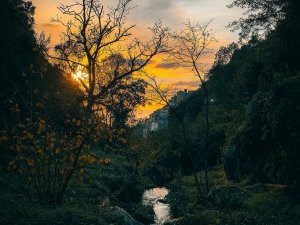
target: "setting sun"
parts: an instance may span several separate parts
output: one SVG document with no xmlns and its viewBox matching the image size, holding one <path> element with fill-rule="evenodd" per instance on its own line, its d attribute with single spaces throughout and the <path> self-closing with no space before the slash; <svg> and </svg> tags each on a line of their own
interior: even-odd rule
<svg viewBox="0 0 300 225">
<path fill-rule="evenodd" d="M 76 73 L 72 73 L 72 78 L 76 80 L 76 81 L 83 80 L 87 78 L 87 74 L 83 72 L 80 70 L 79 69 Z"/>
</svg>

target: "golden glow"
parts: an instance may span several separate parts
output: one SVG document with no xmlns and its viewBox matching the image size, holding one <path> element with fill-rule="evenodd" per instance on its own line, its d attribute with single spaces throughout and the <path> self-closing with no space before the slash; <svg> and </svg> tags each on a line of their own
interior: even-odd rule
<svg viewBox="0 0 300 225">
<path fill-rule="evenodd" d="M 72 73 L 72 78 L 76 80 L 77 81 L 81 80 L 84 81 L 88 76 L 89 75 L 83 72 L 79 69 L 78 68 L 76 73 Z"/>
</svg>

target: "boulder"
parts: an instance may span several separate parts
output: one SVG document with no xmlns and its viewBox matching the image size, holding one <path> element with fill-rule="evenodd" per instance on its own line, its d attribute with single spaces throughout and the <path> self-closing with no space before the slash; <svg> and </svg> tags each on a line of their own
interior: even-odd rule
<svg viewBox="0 0 300 225">
<path fill-rule="evenodd" d="M 182 218 L 175 218 L 168 221 L 163 224 L 165 225 L 176 225 L 184 218 L 180 217 Z"/>
<path fill-rule="evenodd" d="M 157 201 L 163 204 L 168 204 L 168 201 L 165 199 L 158 199 Z"/>
<path fill-rule="evenodd" d="M 143 225 L 143 224 L 135 220 L 128 212 L 121 208 L 116 206 L 112 207 L 110 207 L 110 216 L 112 220 L 114 225 Z"/>
</svg>

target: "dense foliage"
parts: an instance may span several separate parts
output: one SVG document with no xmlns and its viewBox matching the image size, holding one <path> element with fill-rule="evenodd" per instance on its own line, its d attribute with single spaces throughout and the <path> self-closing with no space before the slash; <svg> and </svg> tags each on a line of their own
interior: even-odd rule
<svg viewBox="0 0 300 225">
<path fill-rule="evenodd" d="M 222 47 L 216 55 L 214 64 L 206 75 L 209 79 L 201 79 L 201 87 L 176 107 L 170 107 L 167 128 L 143 135 L 143 123 L 131 128 L 128 122 L 137 106 L 145 103 L 146 82 L 131 75 L 144 67 L 154 55 L 165 51 L 165 37 L 168 31 L 158 24 L 152 29 L 154 33 L 153 40 L 148 43 L 135 42 L 129 49 L 129 58 L 117 51 L 104 58 L 98 58 L 98 51 L 110 44 L 112 36 L 116 42 L 129 35 L 128 31 L 133 27 L 123 30 L 130 0 L 122 0 L 115 10 L 114 22 L 107 20 L 103 35 L 107 42 L 103 44 L 94 27 L 100 24 L 85 22 L 92 27 L 87 30 L 91 38 L 82 42 L 81 29 L 76 36 L 76 42 L 72 38 L 72 29 L 67 30 L 67 37 L 72 39 L 74 46 L 68 40 L 55 48 L 60 52 L 59 65 L 51 64 L 45 50 L 49 41 L 42 33 L 39 37 L 34 31 L 34 7 L 30 1 L 20 0 L 0 0 L 0 40 L 2 44 L 0 54 L 0 117 L 0 224 L 130 224 L 153 224 L 153 209 L 142 204 L 141 197 L 144 190 L 155 185 L 166 185 L 170 191 L 167 200 L 171 207 L 174 217 L 179 217 L 173 224 L 239 225 L 244 224 L 286 225 L 299 223 L 299 202 L 300 90 L 299 38 L 300 34 L 299 0 L 234 0 L 230 7 L 241 7 L 247 10 L 245 16 L 230 25 L 232 29 L 240 31 L 241 42 Z M 88 86 L 84 87 L 86 77 L 71 79 L 71 70 L 85 61 L 83 54 L 89 54 L 99 47 L 83 70 L 91 77 Z M 83 1 L 93 12 L 101 20 L 103 15 L 96 6 L 100 1 Z M 68 15 L 74 13 L 61 5 L 61 11 Z M 73 58 L 64 57 L 69 50 Z M 118 30 L 120 36 L 114 34 L 114 29 Z M 88 52 L 85 47 L 92 44 Z"/>
<path fill-rule="evenodd" d="M 203 169 L 205 163 L 208 163 L 211 170 L 215 165 L 223 164 L 228 177 L 234 180 L 240 180 L 247 177 L 255 181 L 286 184 L 294 186 L 299 184 L 299 159 L 298 155 L 300 118 L 300 110 L 298 102 L 300 96 L 299 69 L 299 61 L 297 55 L 299 51 L 299 16 L 295 15 L 297 3 L 293 1 L 278 1 L 279 6 L 273 5 L 269 8 L 263 8 L 272 3 L 257 1 L 235 1 L 233 5 L 248 7 L 254 11 L 262 9 L 258 15 L 250 15 L 247 19 L 238 21 L 243 25 L 251 27 L 260 26 L 259 21 L 267 26 L 269 19 L 276 22 L 276 29 L 269 31 L 263 39 L 253 36 L 246 44 L 239 46 L 234 43 L 220 49 L 216 55 L 215 63 L 209 72 L 208 91 L 211 103 L 209 109 L 210 127 L 211 131 L 209 139 L 210 147 L 208 151 L 204 151 L 203 142 L 205 131 L 204 114 L 203 110 L 204 104 L 204 91 L 201 89 L 193 94 L 189 99 L 176 108 L 177 116 L 170 116 L 170 144 L 172 149 L 181 155 L 181 168 L 183 172 L 189 172 L 190 166 L 190 160 L 183 148 L 183 132 L 178 123 L 178 114 L 186 122 L 185 131 L 189 139 L 189 148 L 192 148 L 198 161 L 199 169 Z M 281 7 L 285 14 L 279 21 L 271 18 Z M 259 19 L 264 15 L 265 21 Z"/>
</svg>

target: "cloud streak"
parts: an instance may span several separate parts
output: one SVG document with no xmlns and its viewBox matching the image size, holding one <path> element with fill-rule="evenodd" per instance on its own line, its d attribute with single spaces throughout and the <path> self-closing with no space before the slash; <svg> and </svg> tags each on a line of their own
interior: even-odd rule
<svg viewBox="0 0 300 225">
<path fill-rule="evenodd" d="M 173 69 L 178 67 L 178 65 L 174 63 L 159 63 L 155 65 L 155 68 L 164 69 Z"/>
<path fill-rule="evenodd" d="M 193 81 L 179 81 L 172 84 L 172 85 L 179 88 L 187 88 L 185 87 L 195 88 L 199 87 L 199 84 L 197 82 Z"/>
</svg>

